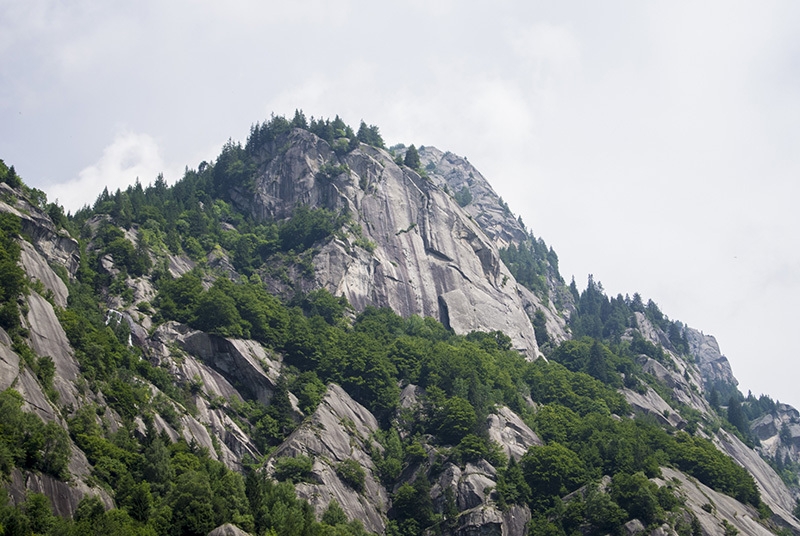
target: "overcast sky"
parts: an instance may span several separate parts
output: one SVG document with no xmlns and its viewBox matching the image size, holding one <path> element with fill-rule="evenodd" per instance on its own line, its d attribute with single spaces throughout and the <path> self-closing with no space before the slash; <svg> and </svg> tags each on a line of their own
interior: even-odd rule
<svg viewBox="0 0 800 536">
<path fill-rule="evenodd" d="M 159 1 L 117 2 L 38 0 L 0 0 L 0 156 L 28 182 L 72 210 L 93 201 L 103 187 L 124 187 L 138 177 L 146 185 L 161 171 L 170 183 L 203 160 L 213 159 L 227 138 L 244 141 L 252 123 L 302 108 L 308 116 L 341 117 L 356 128 L 361 119 L 379 126 L 386 142 L 431 145 L 468 157 L 534 233 L 558 251 L 562 274 L 584 287 L 589 272 L 613 295 L 637 292 L 654 300 L 669 317 L 716 336 L 744 392 L 765 393 L 800 408 L 798 337 L 800 285 L 800 95 L 800 5 L 796 2 L 567 2 L 418 0 L 403 2 L 297 0 L 293 1 Z"/>
</svg>

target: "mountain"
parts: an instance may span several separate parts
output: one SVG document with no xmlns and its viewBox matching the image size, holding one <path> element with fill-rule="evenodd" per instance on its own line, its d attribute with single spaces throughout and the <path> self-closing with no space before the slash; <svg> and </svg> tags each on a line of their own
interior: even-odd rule
<svg viewBox="0 0 800 536">
<path fill-rule="evenodd" d="M 716 339 L 669 317 L 639 295 L 609 297 L 591 277 L 584 291 L 562 280 L 555 251 L 530 232 L 467 159 L 430 147 L 385 146 L 377 127 L 362 123 L 357 132 L 340 120 L 307 119 L 299 111 L 291 121 L 279 116 L 253 126 L 246 144 L 228 142 L 215 162 L 203 162 L 171 187 L 160 176 L 150 185 L 102 193 L 94 204 L 70 216 L 0 163 L 0 466 L 9 500 L 0 507 L 0 523 L 8 533 L 21 534 L 364 534 L 800 534 L 796 512 L 800 488 L 800 413 L 767 397 L 743 396 Z"/>
</svg>

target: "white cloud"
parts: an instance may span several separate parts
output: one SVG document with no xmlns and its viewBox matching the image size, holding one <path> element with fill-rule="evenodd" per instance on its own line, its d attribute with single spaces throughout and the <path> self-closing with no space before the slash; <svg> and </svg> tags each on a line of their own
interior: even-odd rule
<svg viewBox="0 0 800 536">
<path fill-rule="evenodd" d="M 68 210 L 74 211 L 87 204 L 92 204 L 106 186 L 110 192 L 126 188 L 138 179 L 144 184 L 149 184 L 160 173 L 166 170 L 156 140 L 147 134 L 124 132 L 117 135 L 112 143 L 104 149 L 102 157 L 95 163 L 81 170 L 78 177 L 67 182 L 55 185 L 49 189 L 49 198 L 56 200 Z"/>
</svg>

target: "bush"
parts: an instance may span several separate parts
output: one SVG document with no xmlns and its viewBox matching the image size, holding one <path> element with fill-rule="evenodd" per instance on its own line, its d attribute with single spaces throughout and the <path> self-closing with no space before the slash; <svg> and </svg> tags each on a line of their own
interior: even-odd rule
<svg viewBox="0 0 800 536">
<path fill-rule="evenodd" d="M 337 474 L 342 481 L 351 487 L 351 488 L 360 493 L 364 491 L 366 474 L 363 468 L 354 459 L 347 459 L 338 464 L 335 469 Z"/>
<path fill-rule="evenodd" d="M 277 480 L 282 481 L 290 481 L 295 483 L 300 482 L 307 481 L 311 473 L 313 465 L 313 460 L 309 456 L 299 455 L 295 457 L 282 457 L 275 460 L 274 469 L 274 475 Z"/>
</svg>

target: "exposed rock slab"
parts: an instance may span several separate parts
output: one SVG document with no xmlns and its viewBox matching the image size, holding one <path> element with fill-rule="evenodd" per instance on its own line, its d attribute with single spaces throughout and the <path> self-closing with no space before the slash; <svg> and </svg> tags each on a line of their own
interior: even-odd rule
<svg viewBox="0 0 800 536">
<path fill-rule="evenodd" d="M 331 384 L 316 411 L 297 428 L 272 454 L 267 465 L 267 471 L 272 472 L 276 458 L 287 456 L 307 455 L 314 458 L 312 473 L 313 483 L 301 483 L 296 485 L 297 495 L 313 505 L 319 518 L 332 500 L 336 500 L 350 519 L 360 519 L 368 531 L 383 533 L 385 529 L 384 519 L 388 509 L 389 499 L 386 491 L 377 479 L 375 468 L 366 446 L 371 436 L 378 428 L 378 422 L 370 412 L 351 398 L 341 387 Z M 366 477 L 363 494 L 358 492 L 340 480 L 335 470 L 336 464 L 348 459 L 355 460 L 364 469 Z M 373 444 L 373 448 L 380 448 Z"/>
<path fill-rule="evenodd" d="M 773 534 L 757 521 L 759 513 L 751 507 L 744 505 L 733 498 L 721 493 L 717 492 L 694 479 L 690 479 L 681 472 L 670 468 L 661 467 L 663 477 L 667 480 L 675 480 L 680 483 L 680 489 L 686 500 L 686 506 L 694 512 L 700 523 L 704 534 L 712 536 L 724 536 L 725 531 L 722 525 L 722 519 L 726 520 L 735 527 L 743 534 L 750 536 L 766 536 Z M 713 505 L 711 513 L 704 510 L 702 505 Z"/>
<path fill-rule="evenodd" d="M 686 332 L 691 352 L 706 383 L 706 387 L 710 389 L 717 385 L 725 385 L 735 386 L 739 383 L 734 376 L 728 359 L 721 353 L 716 339 L 710 335 L 706 335 L 699 331 L 688 327 Z"/>
<path fill-rule="evenodd" d="M 650 415 L 656 418 L 660 423 L 678 428 L 682 428 L 686 425 L 686 421 L 654 390 L 647 385 L 645 393 L 641 394 L 635 391 L 628 389 L 621 389 L 620 391 L 635 411 Z"/>
<path fill-rule="evenodd" d="M 14 198 L 15 202 L 14 206 L 0 200 L 0 212 L 7 212 L 20 217 L 22 232 L 30 238 L 36 249 L 49 264 L 64 266 L 70 275 L 74 276 L 79 265 L 80 248 L 77 241 L 69 236 L 66 232 L 57 230 L 49 217 L 39 209 L 31 204 L 5 183 L 0 183 L 0 197 Z"/>
<path fill-rule="evenodd" d="M 226 524 L 220 526 L 211 531 L 207 536 L 250 536 L 250 533 L 248 533 L 236 526 L 227 522 Z"/>
<path fill-rule="evenodd" d="M 67 483 L 58 480 L 46 474 L 33 473 L 16 468 L 12 470 L 7 488 L 9 492 L 9 497 L 13 504 L 21 504 L 25 499 L 28 491 L 45 495 L 49 498 L 54 513 L 63 517 L 71 517 L 82 499 L 88 495 L 97 495 L 108 509 L 113 507 L 113 500 L 105 491 L 89 487 L 83 482 L 79 480 Z"/>
<path fill-rule="evenodd" d="M 79 368 L 73 354 L 66 335 L 50 303 L 36 293 L 32 291 L 27 298 L 29 311 L 27 317 L 30 333 L 30 340 L 34 351 L 40 356 L 49 356 L 53 360 L 55 367 L 55 376 L 53 380 L 53 385 L 59 395 L 59 403 L 64 404 L 71 404 L 77 408 L 78 401 L 75 383 L 79 375 Z"/>
<path fill-rule="evenodd" d="M 199 359 L 224 377 L 231 386 L 245 397 L 256 399 L 263 403 L 269 403 L 276 386 L 280 371 L 280 362 L 271 357 L 259 343 L 250 340 L 228 339 L 194 330 L 176 323 L 170 322 L 159 327 L 153 337 L 154 343 L 162 353 L 169 355 L 169 344 L 178 344 L 183 350 Z M 220 390 L 232 394 L 225 386 L 219 385 Z"/>
<path fill-rule="evenodd" d="M 519 416 L 504 405 L 488 417 L 488 430 L 489 438 L 499 444 L 503 449 L 506 455 L 515 459 L 519 460 L 531 446 L 543 444 L 540 438 L 522 420 Z"/>
<path fill-rule="evenodd" d="M 494 505 L 484 505 L 462 513 L 459 518 L 455 535 L 460 536 L 492 535 L 503 536 L 524 536 L 527 532 L 527 527 L 530 522 L 531 514 L 527 506 L 513 506 L 503 513 Z"/>
<path fill-rule="evenodd" d="M 56 305 L 63 308 L 67 307 L 68 290 L 66 285 L 47 263 L 45 259 L 37 252 L 33 245 L 24 240 L 19 242 L 21 247 L 20 256 L 20 262 L 27 275 L 31 278 L 41 281 L 45 288 L 52 292 L 53 300 Z"/>
<path fill-rule="evenodd" d="M 281 218 L 289 216 L 298 202 L 335 211 L 347 210 L 361 227 L 363 237 L 375 244 L 374 251 L 369 252 L 356 245 L 354 239 L 329 241 L 314 258 L 316 285 L 326 288 L 335 295 L 344 295 L 358 311 L 369 305 L 390 307 L 403 316 L 429 316 L 443 321 L 460 334 L 475 330 L 502 330 L 512 339 L 514 346 L 533 358 L 539 355 L 532 326 L 517 295 L 513 278 L 501 261 L 496 245 L 456 202 L 439 187 L 407 168 L 398 166 L 386 151 L 364 145 L 338 159 L 327 143 L 307 131 L 295 129 L 265 150 L 265 161 L 255 182 L 255 192 L 234 191 L 231 196 L 235 203 L 260 218 Z M 340 168 L 331 176 L 331 166 L 347 164 L 347 171 Z"/>
<path fill-rule="evenodd" d="M 719 449 L 730 456 L 738 463 L 746 468 L 753 476 L 758 486 L 762 496 L 762 500 L 777 514 L 787 522 L 798 523 L 789 513 L 795 508 L 795 498 L 780 477 L 755 451 L 749 448 L 736 437 L 721 429 L 713 441 Z M 800 524 L 797 524 L 798 530 L 800 530 Z"/>
</svg>

